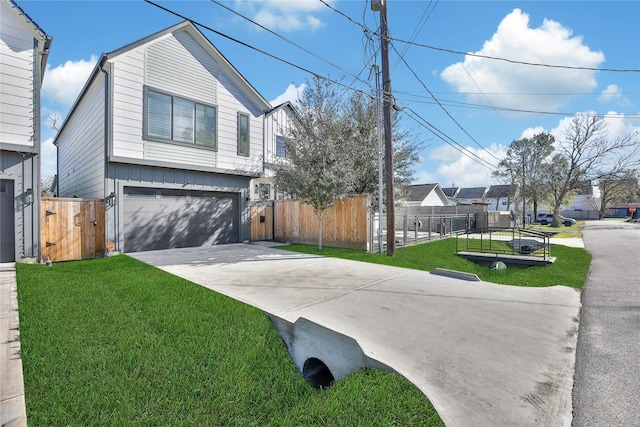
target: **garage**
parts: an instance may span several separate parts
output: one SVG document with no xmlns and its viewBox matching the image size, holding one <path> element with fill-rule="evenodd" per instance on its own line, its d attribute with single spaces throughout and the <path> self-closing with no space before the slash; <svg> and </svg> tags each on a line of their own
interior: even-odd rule
<svg viewBox="0 0 640 427">
<path fill-rule="evenodd" d="M 129 187 L 124 187 L 124 252 L 131 252 L 222 244 L 239 242 L 239 194 L 232 193 Z"/>
<path fill-rule="evenodd" d="M 0 180 L 0 236 L 3 236 L 0 240 L 0 262 L 11 262 L 15 261 L 15 223 L 14 200 L 14 182 L 11 180 Z"/>
</svg>

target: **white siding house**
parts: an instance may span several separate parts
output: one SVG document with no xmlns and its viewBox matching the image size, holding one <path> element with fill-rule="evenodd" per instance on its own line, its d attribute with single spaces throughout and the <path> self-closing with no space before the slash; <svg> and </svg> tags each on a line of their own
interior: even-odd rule
<svg viewBox="0 0 640 427">
<path fill-rule="evenodd" d="M 103 54 L 61 128 L 55 142 L 58 148 L 58 192 L 61 197 L 105 198 L 106 203 L 106 240 L 114 244 L 116 250 L 125 252 L 237 242 L 249 239 L 249 216 L 247 202 L 250 197 L 250 181 L 263 175 L 265 112 L 272 110 L 270 105 L 217 50 L 192 23 L 185 21 L 112 52 Z"/>
<path fill-rule="evenodd" d="M 40 258 L 40 253 L 40 109 L 40 91 L 52 38 L 47 35 L 13 0 L 0 0 L 0 221 L 0 262 L 18 261 L 23 258 Z"/>
<path fill-rule="evenodd" d="M 262 177 L 253 180 L 251 184 L 251 201 L 264 200 L 271 200 L 279 198 L 275 187 L 274 178 L 276 169 L 282 162 L 286 162 L 285 140 L 291 137 L 290 129 L 297 114 L 294 108 L 290 102 L 285 102 L 268 111 L 265 115 L 264 166 L 264 172 Z"/>
</svg>

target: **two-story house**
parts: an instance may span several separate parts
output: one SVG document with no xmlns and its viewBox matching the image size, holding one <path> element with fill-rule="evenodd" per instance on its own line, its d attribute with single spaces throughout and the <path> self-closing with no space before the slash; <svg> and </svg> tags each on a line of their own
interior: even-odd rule
<svg viewBox="0 0 640 427">
<path fill-rule="evenodd" d="M 0 221 L 0 262 L 11 262 L 26 258 L 40 258 L 40 144 L 41 140 L 40 127 L 40 91 L 52 40 L 13 0 L 0 0 Z"/>
<path fill-rule="evenodd" d="M 248 202 L 251 196 L 251 180 L 264 175 L 265 128 L 266 114 L 273 108 L 225 58 L 192 23 L 185 21 L 112 52 L 102 55 L 61 128 L 54 143 L 58 146 L 58 193 L 60 197 L 104 198 L 106 203 L 105 224 L 107 245 L 118 251 L 127 252 L 239 242 L 249 239 L 249 219 Z"/>
</svg>

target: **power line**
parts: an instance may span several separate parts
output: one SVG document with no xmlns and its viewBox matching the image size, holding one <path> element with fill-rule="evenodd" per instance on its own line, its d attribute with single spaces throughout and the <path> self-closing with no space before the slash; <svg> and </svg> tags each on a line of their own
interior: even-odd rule
<svg viewBox="0 0 640 427">
<path fill-rule="evenodd" d="M 332 62 L 320 56 L 298 44 L 281 35 L 266 27 L 246 16 L 245 16 L 216 0 L 209 0 L 212 2 L 232 13 L 248 21 L 264 30 L 281 39 L 287 42 L 309 54 L 318 59 L 326 63 L 355 78 L 354 82 L 357 80 L 367 85 L 371 88 L 368 82 L 361 79 L 359 75 L 355 75 Z M 361 70 L 360 74 L 363 72 Z"/>
<path fill-rule="evenodd" d="M 629 73 L 640 73 L 640 69 L 625 69 L 607 68 L 587 67 L 536 63 L 516 60 L 500 57 L 458 51 L 450 49 L 442 48 L 405 40 L 393 38 L 391 40 L 416 46 L 459 55 L 463 55 L 487 59 L 507 62 L 510 63 L 531 66 L 575 70 L 598 71 L 612 72 Z"/>
<path fill-rule="evenodd" d="M 433 99 L 447 115 L 477 146 L 488 153 L 497 160 L 500 161 L 494 154 L 489 151 L 483 146 L 461 125 L 449 112 L 444 106 L 435 96 L 428 88 L 413 69 L 407 62 L 403 56 L 401 56 L 393 44 L 390 44 L 394 50 L 405 65 L 423 87 L 430 95 Z"/>
<path fill-rule="evenodd" d="M 496 110 L 508 112 L 522 113 L 546 115 L 568 116 L 572 116 L 576 113 L 562 112 L 555 112 L 535 110 L 520 109 L 505 107 L 500 107 L 484 105 L 451 100 L 441 100 L 439 101 L 444 105 L 473 109 Z M 618 113 L 610 116 L 609 113 L 596 113 L 599 115 L 615 118 L 640 118 L 640 114 L 634 113 Z M 423 96 L 401 91 L 395 91 L 399 94 L 403 94 L 418 98 L 424 98 L 426 101 L 422 101 L 413 99 L 412 102 L 416 102 L 433 105 L 438 105 L 437 102 L 428 102 L 427 99 L 431 100 L 431 97 Z"/>
<path fill-rule="evenodd" d="M 497 167 L 468 149 L 458 142 L 436 127 L 410 107 L 405 107 L 400 110 L 403 111 L 408 111 L 412 114 L 407 114 L 410 118 L 433 134 L 435 136 L 468 158 L 484 167 L 493 170 L 497 169 Z"/>
<path fill-rule="evenodd" d="M 593 71 L 615 72 L 626 73 L 640 73 L 640 69 L 624 69 L 608 68 L 586 67 L 562 65 L 538 63 L 515 60 L 507 58 L 464 52 L 445 48 L 437 47 L 411 41 L 390 37 L 389 40 L 425 48 L 438 51 L 450 53 L 458 55 L 466 55 L 474 57 L 507 62 L 515 64 L 562 69 Z M 343 16 L 356 25 L 362 28 L 366 31 L 371 31 L 369 28 L 353 19 L 339 10 L 328 4 L 323 0 L 319 0 L 324 4 L 331 9 Z M 374 35 L 380 36 L 381 35 L 374 31 Z"/>
<path fill-rule="evenodd" d="M 158 4 L 150 0 L 144 0 L 145 2 L 174 15 L 184 20 L 186 20 L 211 32 L 239 44 L 276 60 L 284 63 L 292 67 L 300 70 L 313 76 L 330 82 L 371 97 L 371 94 L 359 89 L 347 85 L 341 82 L 319 74 L 306 68 L 279 57 L 228 35 L 218 31 L 208 26 Z"/>
</svg>

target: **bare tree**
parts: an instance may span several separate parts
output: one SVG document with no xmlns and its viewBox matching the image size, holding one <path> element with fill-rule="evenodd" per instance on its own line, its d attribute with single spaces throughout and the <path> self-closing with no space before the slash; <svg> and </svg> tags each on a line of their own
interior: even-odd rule
<svg viewBox="0 0 640 427">
<path fill-rule="evenodd" d="M 627 170 L 619 173 L 614 173 L 602 176 L 599 179 L 598 185 L 600 192 L 600 205 L 598 208 L 599 218 L 603 219 L 607 206 L 615 202 L 634 202 L 640 195 L 640 185 L 638 179 L 638 171 L 632 170 Z"/>
<path fill-rule="evenodd" d="M 638 132 L 610 139 L 607 130 L 607 124 L 602 116 L 595 114 L 588 113 L 575 116 L 565 132 L 564 140 L 560 142 L 557 148 L 557 153 L 552 160 L 549 173 L 545 174 L 546 183 L 553 198 L 553 217 L 552 226 L 559 226 L 559 219 L 560 207 L 571 193 L 577 191 L 584 183 L 597 177 L 601 170 L 611 170 L 612 166 L 619 163 L 619 158 L 628 155 L 627 150 L 631 149 L 638 144 Z"/>
</svg>

